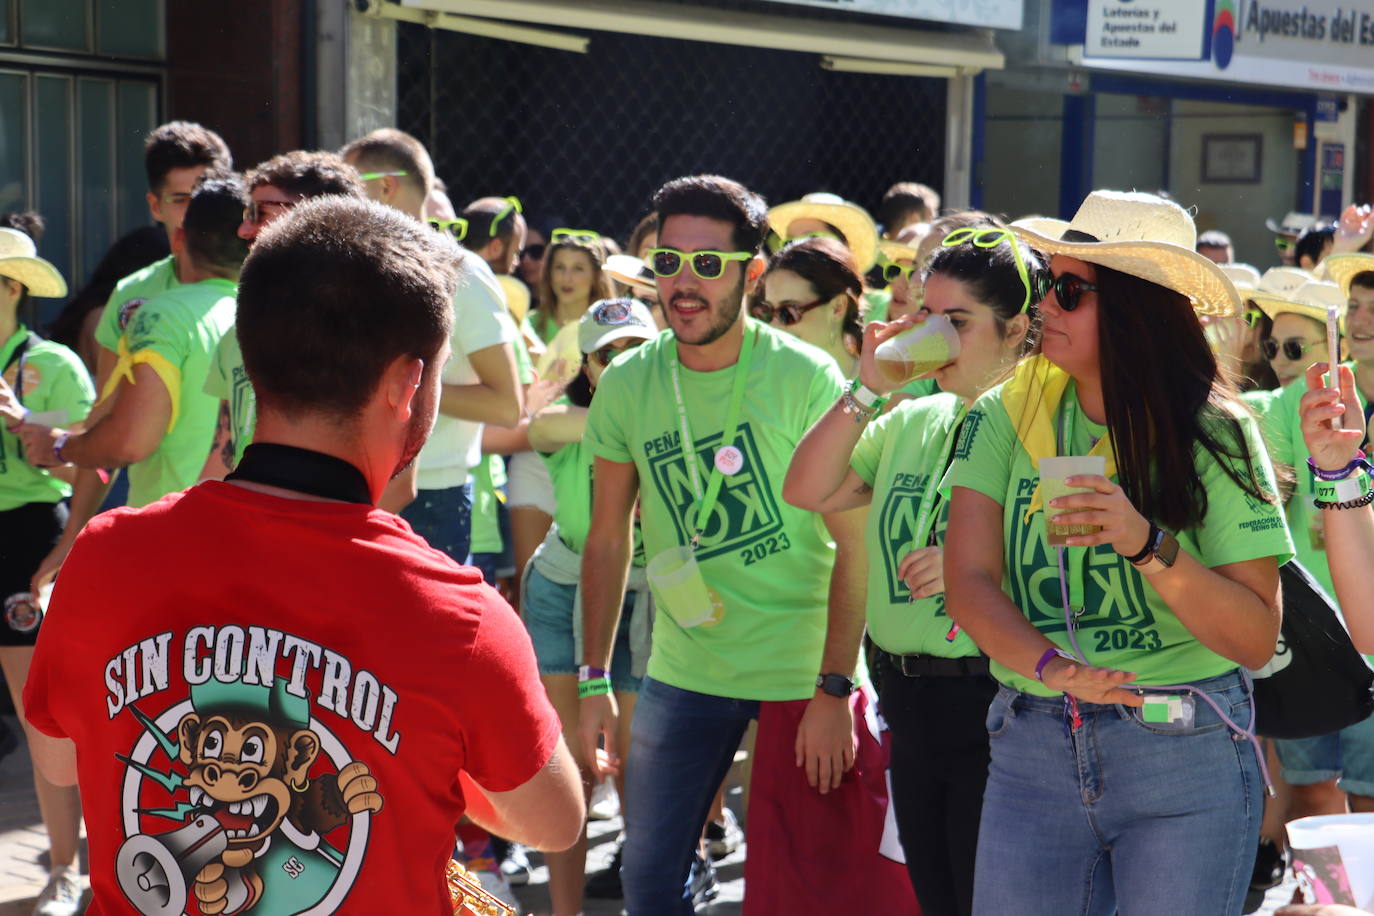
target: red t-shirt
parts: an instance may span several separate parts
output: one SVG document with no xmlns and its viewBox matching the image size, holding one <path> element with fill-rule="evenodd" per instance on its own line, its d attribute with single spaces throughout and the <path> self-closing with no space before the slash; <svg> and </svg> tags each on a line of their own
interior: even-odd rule
<svg viewBox="0 0 1374 916">
<path fill-rule="evenodd" d="M 465 805 L 459 770 L 490 791 L 510 791 L 533 777 L 552 756 L 561 728 L 539 681 L 531 643 L 515 613 L 478 575 L 431 548 L 399 518 L 367 506 L 278 498 L 224 483 L 207 483 L 139 510 L 116 510 L 92 520 L 64 564 L 23 695 L 27 716 L 39 731 L 74 740 L 89 843 L 95 914 L 197 914 L 196 879 L 228 900 L 223 912 L 258 915 L 452 913 L 443 873 Z"/>
</svg>

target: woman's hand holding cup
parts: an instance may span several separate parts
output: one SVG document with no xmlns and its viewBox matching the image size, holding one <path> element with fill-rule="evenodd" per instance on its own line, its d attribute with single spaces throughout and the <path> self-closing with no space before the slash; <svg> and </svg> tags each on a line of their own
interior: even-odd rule
<svg viewBox="0 0 1374 916">
<path fill-rule="evenodd" d="M 861 382 L 870 390 L 879 395 L 886 395 L 900 387 L 878 368 L 876 354 L 879 345 L 900 333 L 925 321 L 929 313 L 923 310 L 912 315 L 901 317 L 889 322 L 869 322 L 864 329 L 859 373 Z"/>
</svg>

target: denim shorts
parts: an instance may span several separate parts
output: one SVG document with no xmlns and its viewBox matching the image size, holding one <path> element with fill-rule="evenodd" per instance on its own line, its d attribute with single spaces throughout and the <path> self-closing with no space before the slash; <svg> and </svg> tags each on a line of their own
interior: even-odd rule
<svg viewBox="0 0 1374 916">
<path fill-rule="evenodd" d="M 522 613 L 533 644 L 541 675 L 576 674 L 580 660 L 576 658 L 572 616 L 576 586 L 554 584 L 531 565 L 521 596 Z M 630 622 L 635 595 L 627 591 L 613 648 L 610 677 L 615 692 L 638 693 L 642 680 L 631 674 Z"/>
<path fill-rule="evenodd" d="M 415 500 L 402 510 L 401 516 L 411 525 L 412 529 L 434 547 L 462 565 L 468 562 L 471 537 L 472 483 L 468 482 L 460 486 L 444 489 L 420 489 Z"/>
<path fill-rule="evenodd" d="M 1292 786 L 1307 786 L 1335 779 L 1340 790 L 1349 794 L 1374 798 L 1374 716 L 1332 734 L 1313 738 L 1280 740 L 1274 742 L 1282 767 L 1284 777 Z"/>
</svg>

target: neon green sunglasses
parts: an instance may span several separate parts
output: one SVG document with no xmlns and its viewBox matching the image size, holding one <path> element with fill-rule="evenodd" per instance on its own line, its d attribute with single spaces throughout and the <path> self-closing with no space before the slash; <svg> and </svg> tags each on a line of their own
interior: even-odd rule
<svg viewBox="0 0 1374 916">
<path fill-rule="evenodd" d="M 437 231 L 450 235 L 455 241 L 463 241 L 468 233 L 469 225 L 468 220 L 461 218 L 448 219 L 428 218 L 429 225 Z"/>
<path fill-rule="evenodd" d="M 597 231 L 565 228 L 555 228 L 550 236 L 550 245 L 562 243 L 589 246 L 597 245 L 602 237 Z"/>
<path fill-rule="evenodd" d="M 698 277 L 704 280 L 714 280 L 722 276 L 728 261 L 748 261 L 754 256 L 751 252 L 738 251 L 732 252 L 709 250 L 686 252 L 672 248 L 653 248 L 648 251 L 648 265 L 656 276 L 664 278 L 675 277 L 680 273 L 685 262 L 690 262 L 692 272 Z"/>
</svg>

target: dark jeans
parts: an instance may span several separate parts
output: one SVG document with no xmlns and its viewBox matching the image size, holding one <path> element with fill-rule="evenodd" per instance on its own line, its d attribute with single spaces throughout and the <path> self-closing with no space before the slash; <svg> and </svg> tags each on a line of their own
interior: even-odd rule
<svg viewBox="0 0 1374 916">
<path fill-rule="evenodd" d="M 433 547 L 443 552 L 462 565 L 468 563 L 471 540 L 472 484 L 468 483 L 461 486 L 440 490 L 420 489 L 415 500 L 400 513 L 410 526 Z"/>
<path fill-rule="evenodd" d="M 880 711 L 891 732 L 891 760 L 892 802 L 910 878 L 924 916 L 968 916 L 972 910 L 975 856 L 989 761 L 989 743 L 985 723 L 988 708 L 997 691 L 997 683 L 989 676 L 937 677 L 907 677 L 884 661 L 880 680 Z"/>
</svg>

